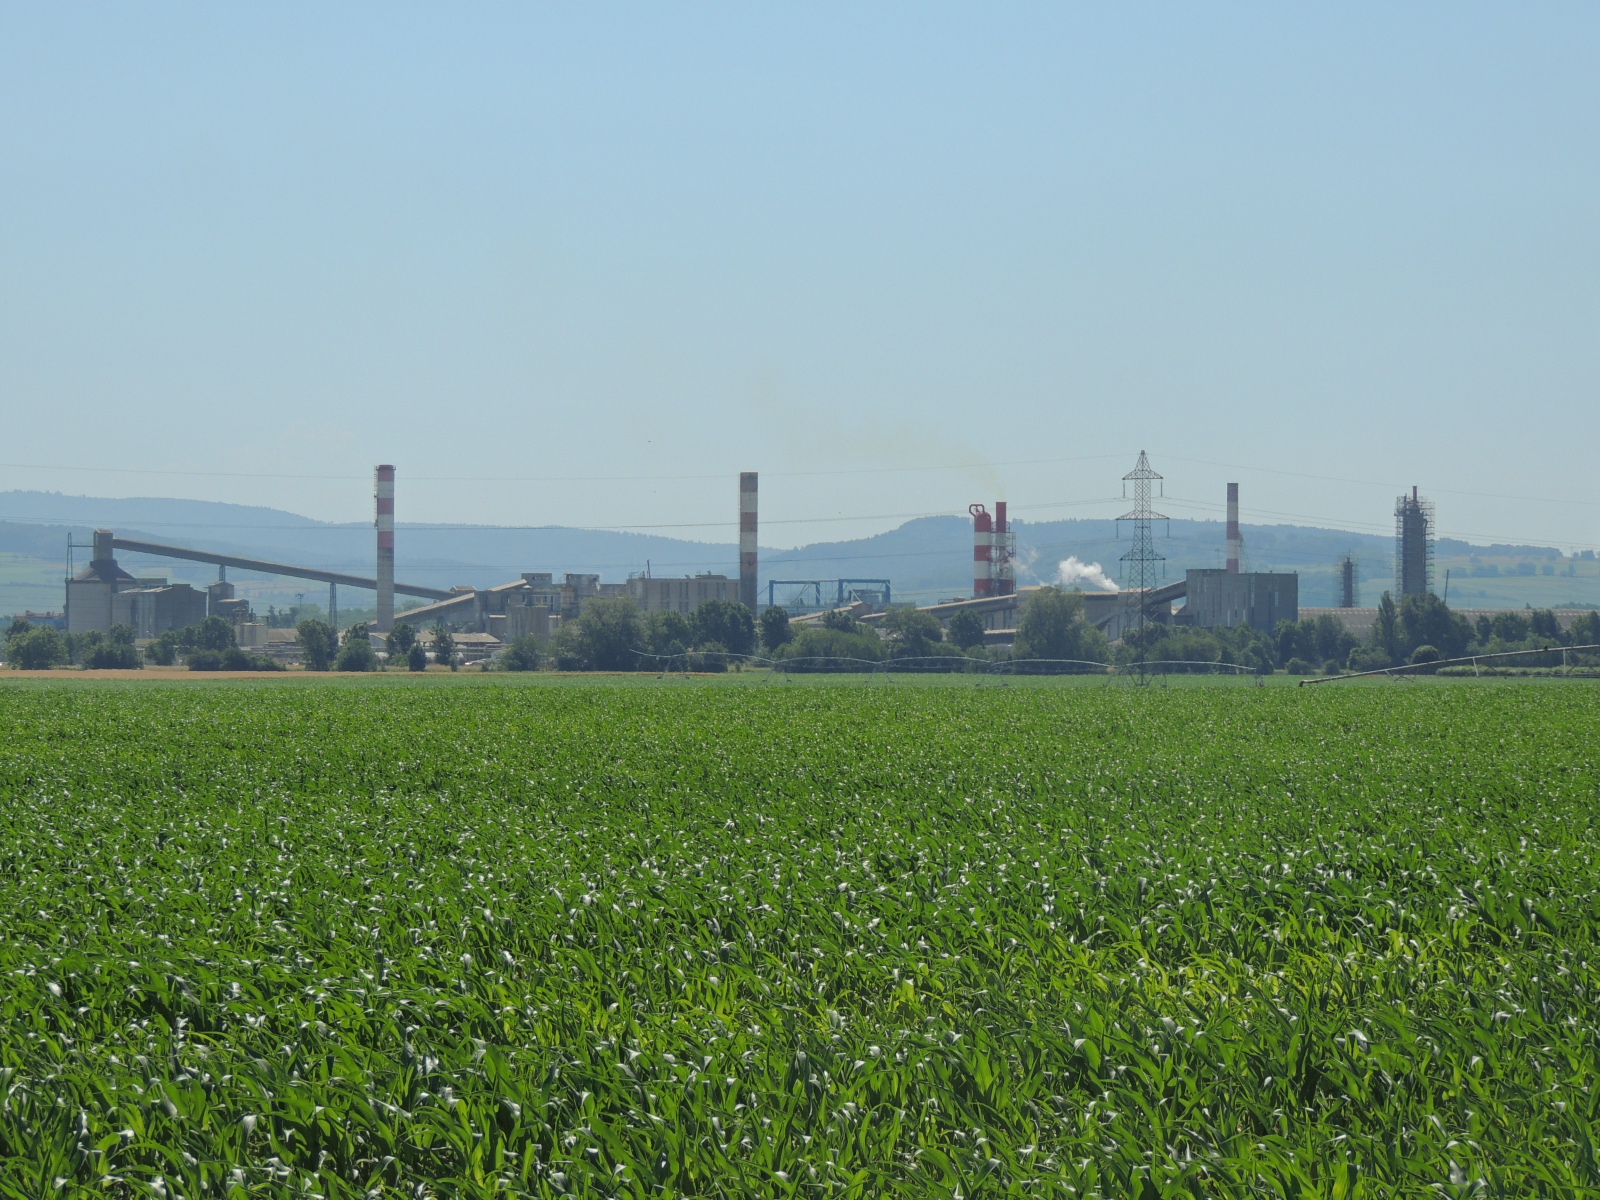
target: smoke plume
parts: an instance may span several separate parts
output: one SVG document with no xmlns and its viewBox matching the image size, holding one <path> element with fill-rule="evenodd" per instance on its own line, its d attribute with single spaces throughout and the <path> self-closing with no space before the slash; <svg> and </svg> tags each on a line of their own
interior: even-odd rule
<svg viewBox="0 0 1600 1200">
<path fill-rule="evenodd" d="M 1060 563 L 1056 582 L 1063 587 L 1080 587 L 1087 586 L 1110 592 L 1119 591 L 1118 585 L 1107 576 L 1099 563 L 1084 563 L 1075 556 L 1070 556 Z"/>
</svg>

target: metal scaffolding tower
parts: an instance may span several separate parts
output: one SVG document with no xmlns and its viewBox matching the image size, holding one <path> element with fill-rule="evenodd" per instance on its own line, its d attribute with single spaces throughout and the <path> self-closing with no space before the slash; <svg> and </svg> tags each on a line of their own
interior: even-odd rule
<svg viewBox="0 0 1600 1200">
<path fill-rule="evenodd" d="M 1411 494 L 1397 497 L 1395 513 L 1396 525 L 1395 598 L 1407 595 L 1423 595 L 1432 591 L 1434 576 L 1434 507 L 1431 501 L 1421 497 L 1417 488 L 1413 487 Z"/>
<path fill-rule="evenodd" d="M 1337 576 L 1336 584 L 1338 595 L 1338 607 L 1348 609 L 1359 607 L 1359 584 L 1356 563 L 1352 553 L 1345 553 L 1336 564 Z"/>
</svg>

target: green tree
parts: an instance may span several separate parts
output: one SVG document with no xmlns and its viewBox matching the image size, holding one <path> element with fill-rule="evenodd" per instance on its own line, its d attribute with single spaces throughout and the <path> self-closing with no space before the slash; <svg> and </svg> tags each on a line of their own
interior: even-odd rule
<svg viewBox="0 0 1600 1200">
<path fill-rule="evenodd" d="M 1533 610 L 1529 617 L 1532 635 L 1545 644 L 1565 645 L 1570 643 L 1568 636 L 1561 628 L 1553 610 Z"/>
<path fill-rule="evenodd" d="M 1031 593 L 1021 606 L 1013 651 L 1013 659 L 1040 659 L 1104 661 L 1106 657 L 1104 638 L 1083 620 L 1084 602 L 1081 592 L 1069 592 L 1054 586 L 1045 586 Z"/>
<path fill-rule="evenodd" d="M 222 651 L 235 647 L 237 643 L 234 626 L 221 616 L 213 615 L 207 617 L 195 627 L 194 649 Z"/>
<path fill-rule="evenodd" d="M 561 671 L 583 671 L 592 669 L 589 646 L 579 621 L 563 621 L 550 637 L 546 649 L 550 661 Z"/>
<path fill-rule="evenodd" d="M 1437 648 L 1444 658 L 1457 657 L 1466 653 L 1473 636 L 1472 626 L 1465 618 L 1452 612 L 1439 597 L 1431 593 L 1403 596 L 1398 612 L 1400 647 L 1399 657 L 1407 657 L 1418 647 L 1426 644 Z"/>
<path fill-rule="evenodd" d="M 7 639 L 7 658 L 10 665 L 21 670 L 43 670 L 62 665 L 69 660 L 65 640 L 58 631 L 46 626 L 28 629 L 20 633 L 15 633 Z"/>
<path fill-rule="evenodd" d="M 434 661 L 442 665 L 455 666 L 455 647 L 454 638 L 446 627 L 441 623 L 436 622 L 431 629 Z"/>
<path fill-rule="evenodd" d="M 897 659 L 924 658 L 939 654 L 944 631 L 937 618 L 911 605 L 889 608 L 878 623 L 878 629 L 886 641 L 890 657 Z"/>
<path fill-rule="evenodd" d="M 161 666 L 172 666 L 176 660 L 178 645 L 177 631 L 167 630 L 150 641 L 145 648 L 145 655 L 153 664 Z"/>
<path fill-rule="evenodd" d="M 856 633 L 861 627 L 849 609 L 833 609 L 823 612 L 820 624 L 823 628 L 843 633 Z"/>
<path fill-rule="evenodd" d="M 100 630 L 88 630 L 76 634 L 70 633 L 66 634 L 63 639 L 68 662 L 80 665 L 86 657 L 106 639 Z"/>
<path fill-rule="evenodd" d="M 1374 647 L 1383 651 L 1391 663 L 1398 661 L 1401 656 L 1399 619 L 1397 607 L 1390 593 L 1386 591 L 1381 598 L 1372 630 L 1371 640 Z"/>
<path fill-rule="evenodd" d="M 693 612 L 694 643 L 702 647 L 714 642 L 736 655 L 745 655 L 754 652 L 756 641 L 755 620 L 750 610 L 742 604 L 723 599 L 713 599 L 702 602 Z"/>
<path fill-rule="evenodd" d="M 314 671 L 326 671 L 330 669 L 338 652 L 337 635 L 331 626 L 321 620 L 309 619 L 299 623 L 296 628 L 297 640 L 306 669 Z"/>
<path fill-rule="evenodd" d="M 342 644 L 333 662 L 333 670 L 345 672 L 375 672 L 379 666 L 377 655 L 371 644 L 368 626 L 364 623 L 356 623 L 344 631 Z"/>
<path fill-rule="evenodd" d="M 640 670 L 647 665 L 638 652 L 648 649 L 644 618 L 636 603 L 627 597 L 592 599 L 586 603 L 575 624 L 584 646 L 584 655 L 591 669 L 610 671 Z"/>
<path fill-rule="evenodd" d="M 945 634 L 946 640 L 966 650 L 984 643 L 985 625 L 982 617 L 970 609 L 960 609 L 949 621 Z"/>
<path fill-rule="evenodd" d="M 427 653 L 421 642 L 417 641 L 412 644 L 406 655 L 408 670 L 414 672 L 425 672 L 427 668 Z"/>
<path fill-rule="evenodd" d="M 1573 623 L 1571 631 L 1573 645 L 1600 645 L 1600 612 L 1592 611 L 1578 617 Z"/>
<path fill-rule="evenodd" d="M 522 635 L 510 641 L 498 655 L 499 665 L 503 670 L 515 672 L 526 672 L 535 671 L 539 668 L 541 659 L 541 648 L 537 639 L 531 635 Z"/>
<path fill-rule="evenodd" d="M 769 651 L 774 651 L 791 641 L 794 634 L 787 611 L 780 606 L 770 604 L 761 614 L 759 620 L 760 633 L 762 645 Z"/>
<path fill-rule="evenodd" d="M 688 617 L 679 612 L 667 610 L 650 613 L 646 621 L 648 642 L 651 654 L 668 658 L 684 654 L 695 639 L 693 625 Z M 667 663 L 657 663 L 658 667 L 671 665 Z"/>
<path fill-rule="evenodd" d="M 397 662 L 408 658 L 412 647 L 418 641 L 416 629 L 407 622 L 401 621 L 394 625 L 385 640 L 385 648 L 390 662 Z"/>
</svg>

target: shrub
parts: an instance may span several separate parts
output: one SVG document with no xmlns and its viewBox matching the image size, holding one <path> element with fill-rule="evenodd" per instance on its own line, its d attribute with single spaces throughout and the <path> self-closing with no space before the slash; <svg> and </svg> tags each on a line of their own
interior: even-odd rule
<svg viewBox="0 0 1600 1200">
<path fill-rule="evenodd" d="M 262 655 L 252 655 L 235 646 L 224 650 L 197 650 L 190 653 L 186 660 L 188 668 L 193 671 L 283 671 L 283 666 L 272 659 Z"/>
<path fill-rule="evenodd" d="M 1330 658 L 1323 664 L 1323 674 L 1330 676 L 1336 676 L 1343 673 L 1342 666 L 1337 658 Z"/>
<path fill-rule="evenodd" d="M 718 642 L 710 641 L 701 646 L 697 651 L 689 654 L 689 669 L 696 672 L 715 673 L 724 673 L 728 670 L 729 654 L 725 647 Z"/>
<path fill-rule="evenodd" d="M 85 656 L 83 667 L 88 670 L 125 669 L 140 669 L 142 665 L 139 653 L 133 644 L 117 641 L 100 644 L 91 649 Z"/>
<path fill-rule="evenodd" d="M 426 672 L 428 658 L 426 650 L 420 642 L 414 642 L 408 651 L 406 657 L 408 669 L 413 672 Z"/>
<path fill-rule="evenodd" d="M 1287 673 L 1291 675 L 1304 676 L 1316 673 L 1316 668 L 1314 664 L 1305 659 L 1296 657 L 1289 660 L 1286 666 Z"/>
<path fill-rule="evenodd" d="M 375 672 L 379 666 L 377 655 L 366 634 L 364 626 L 355 626 L 352 631 L 360 630 L 359 636 L 347 636 L 332 664 L 334 670 L 344 672 Z"/>
<path fill-rule="evenodd" d="M 1426 644 L 1416 648 L 1410 657 L 1410 663 L 1414 665 L 1421 665 L 1439 662 L 1444 657 L 1438 648 Z"/>
<path fill-rule="evenodd" d="M 1353 672 L 1359 672 L 1381 670 L 1394 665 L 1388 653 L 1380 647 L 1359 647 L 1351 651 L 1347 661 L 1348 669 Z"/>
<path fill-rule="evenodd" d="M 531 635 L 524 635 L 510 641 L 497 657 L 500 668 L 506 671 L 517 672 L 526 672 L 535 671 L 539 668 L 541 659 L 541 650 L 538 640 Z"/>
<path fill-rule="evenodd" d="M 881 639 L 871 632 L 848 632 L 826 627 L 810 627 L 802 631 L 776 654 L 780 670 L 797 672 L 852 672 L 868 670 L 886 657 L 886 648 Z"/>
</svg>

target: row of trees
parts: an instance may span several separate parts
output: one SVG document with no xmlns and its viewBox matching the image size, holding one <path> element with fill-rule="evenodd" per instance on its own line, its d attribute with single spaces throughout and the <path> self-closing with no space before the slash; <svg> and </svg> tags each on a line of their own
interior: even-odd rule
<svg viewBox="0 0 1600 1200">
<path fill-rule="evenodd" d="M 1349 654 L 1348 665 L 1354 669 L 1375 669 L 1415 662 L 1430 662 L 1470 655 L 1600 644 L 1600 613 L 1592 612 L 1578 616 L 1570 630 L 1563 630 L 1553 610 L 1504 611 L 1472 621 L 1453 611 L 1435 594 L 1404 596 L 1398 604 L 1388 592 L 1381 599 L 1369 643 Z"/>
<path fill-rule="evenodd" d="M 630 598 L 592 600 L 576 620 L 564 623 L 542 651 L 535 643 L 514 643 L 500 654 L 497 665 L 508 670 L 532 670 L 546 660 L 561 670 L 638 670 L 653 667 L 719 671 L 746 656 L 762 653 L 788 671 L 858 670 L 863 663 L 902 662 L 906 669 L 937 671 L 960 670 L 990 657 L 983 647 L 984 627 L 981 618 L 970 612 L 959 613 L 946 630 L 933 615 L 909 607 L 892 609 L 872 628 L 842 611 L 825 613 L 820 623 L 795 631 L 782 607 L 769 607 L 756 619 L 742 606 L 727 600 L 707 600 L 690 614 L 670 612 L 643 613 Z M 1028 597 L 1019 620 L 1018 655 L 1041 659 L 1109 660 L 1106 638 L 1084 622 L 1082 595 L 1048 587 Z"/>
<path fill-rule="evenodd" d="M 375 672 L 383 665 L 371 643 L 371 634 L 367 623 L 357 623 L 347 628 L 341 636 L 327 623 L 313 619 L 300 622 L 295 628 L 304 669 L 314 671 Z M 425 671 L 428 664 L 428 654 L 416 629 L 408 623 L 399 621 L 385 637 L 385 649 L 389 664 L 404 663 L 413 672 Z M 433 628 L 434 647 L 437 661 L 455 666 L 455 649 L 453 637 L 441 625 Z"/>
<path fill-rule="evenodd" d="M 145 660 L 160 666 L 182 664 L 195 671 L 280 671 L 284 667 L 266 655 L 252 654 L 238 646 L 235 627 L 221 616 L 209 616 L 195 625 L 164 632 L 146 644 L 142 658 L 135 644 L 135 631 L 127 625 L 115 625 L 107 635 L 94 631 L 70 635 L 20 619 L 13 621 L 4 638 L 4 657 L 12 666 L 32 670 L 79 664 L 86 669 L 139 669 Z M 306 668 L 315 671 L 375 671 L 381 666 L 365 624 L 352 625 L 340 635 L 327 623 L 315 619 L 300 622 L 295 631 Z M 386 638 L 390 662 L 404 662 L 413 672 L 427 669 L 428 655 L 415 629 L 403 621 Z M 455 643 L 449 632 L 438 626 L 434 631 L 435 661 L 455 665 Z"/>
<path fill-rule="evenodd" d="M 15 619 L 9 628 L 5 640 L 5 660 L 20 669 L 41 670 L 66 665 L 78 665 L 88 669 L 138 669 L 141 664 L 135 644 L 135 631 L 127 625 L 116 625 L 106 634 L 96 631 L 65 635 L 51 626 L 37 626 L 24 619 Z"/>
<path fill-rule="evenodd" d="M 690 614 L 667 611 L 645 614 L 629 597 L 591 600 L 577 619 L 562 623 L 545 648 L 549 660 L 560 670 L 636 671 L 656 665 L 707 670 L 724 670 L 730 657 L 754 654 L 758 646 L 758 624 L 746 607 L 720 598 L 706 601 Z M 761 628 L 763 637 L 777 636 L 772 624 L 764 618 Z M 521 647 L 517 657 L 525 659 L 530 651 L 537 660 L 537 648 Z M 783 632 L 787 634 L 787 616 L 782 617 Z"/>
<path fill-rule="evenodd" d="M 1021 607 L 1011 659 L 1025 664 L 1181 662 L 1203 671 L 1210 664 L 1235 664 L 1261 673 L 1365 670 L 1479 654 L 1600 643 L 1600 613 L 1583 614 L 1567 632 L 1549 609 L 1499 613 L 1470 622 L 1433 595 L 1382 598 L 1370 636 L 1361 641 L 1335 616 L 1279 624 L 1271 636 L 1247 627 L 1201 629 L 1152 623 L 1126 635 L 1114 650 L 1100 632 L 1085 622 L 1082 594 L 1048 586 L 1030 594 Z M 655 667 L 718 671 L 759 650 L 789 671 L 855 671 L 864 663 L 901 662 L 906 670 L 959 671 L 988 660 L 981 617 L 967 610 L 956 614 L 946 630 L 933 615 L 908 607 L 889 610 L 873 630 L 844 612 L 827 612 L 820 624 L 795 632 L 784 609 L 771 606 L 756 619 L 742 606 L 727 600 L 707 600 L 692 613 L 643 613 L 630 598 L 592 600 L 578 619 L 563 624 L 545 648 L 531 637 L 517 638 L 502 650 L 495 665 L 505 670 L 534 671 L 548 661 L 561 670 L 631 671 Z M 6 633 L 6 661 L 27 670 L 75 663 L 89 669 L 139 668 L 133 629 L 121 624 L 109 632 L 68 635 L 18 619 Z M 194 626 L 164 633 L 146 645 L 145 656 L 160 666 L 182 661 L 193 670 L 281 670 L 273 660 L 238 648 L 233 625 L 214 615 Z M 365 624 L 350 626 L 341 636 L 324 621 L 306 619 L 295 632 L 308 671 L 375 671 L 381 666 Z M 402 621 L 386 637 L 387 660 L 423 672 L 430 658 L 416 629 Z M 457 667 L 454 640 L 441 625 L 432 630 L 434 661 Z M 1071 669 L 1042 664 L 1034 669 Z"/>
<path fill-rule="evenodd" d="M 1450 609 L 1436 595 L 1404 596 L 1398 603 L 1387 592 L 1380 602 L 1372 630 L 1364 640 L 1331 613 L 1298 622 L 1280 621 L 1270 636 L 1244 626 L 1228 629 L 1197 629 L 1153 624 L 1125 635 L 1113 658 L 1120 663 L 1136 662 L 1141 654 L 1148 660 L 1241 664 L 1262 674 L 1280 668 L 1294 674 L 1373 670 L 1471 655 L 1600 643 L 1600 613 L 1584 614 L 1565 632 L 1551 610 L 1504 612 L 1471 621 Z"/>
</svg>

